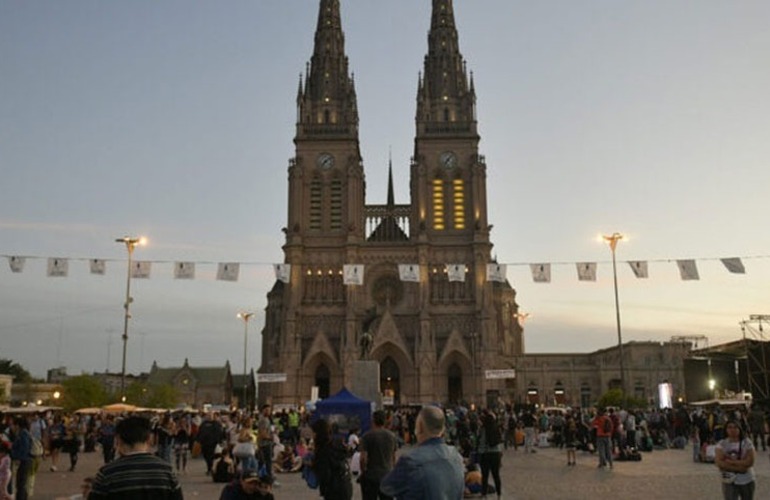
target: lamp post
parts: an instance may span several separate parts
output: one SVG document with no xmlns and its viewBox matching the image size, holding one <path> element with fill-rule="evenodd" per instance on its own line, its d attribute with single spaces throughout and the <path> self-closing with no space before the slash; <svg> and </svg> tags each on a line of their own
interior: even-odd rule
<svg viewBox="0 0 770 500">
<path fill-rule="evenodd" d="M 618 292 L 618 288 L 616 264 L 616 250 L 617 242 L 623 238 L 622 234 L 616 232 L 609 236 L 605 235 L 602 236 L 604 240 L 608 242 L 612 253 L 613 275 L 617 330 L 618 342 L 620 361 L 620 378 L 621 390 L 625 396 L 626 392 L 623 345 L 622 340 L 620 316 Z"/>
<path fill-rule="evenodd" d="M 247 367 L 247 349 L 248 327 L 249 320 L 254 316 L 254 312 L 238 312 L 237 317 L 243 320 L 244 324 L 244 348 L 243 371 L 244 378 L 243 387 L 243 407 L 246 408 L 248 404 L 247 392 L 248 388 Z"/>
<path fill-rule="evenodd" d="M 127 251 L 127 271 L 126 296 L 124 306 L 124 326 L 122 338 L 123 342 L 121 377 L 120 391 L 121 397 L 121 401 L 125 402 L 125 387 L 126 365 L 126 359 L 128 335 L 128 328 L 130 316 L 130 305 L 133 300 L 130 295 L 131 273 L 133 251 L 137 245 L 145 245 L 147 241 L 145 237 L 134 238 L 129 236 L 125 236 L 114 241 L 125 244 Z"/>
</svg>

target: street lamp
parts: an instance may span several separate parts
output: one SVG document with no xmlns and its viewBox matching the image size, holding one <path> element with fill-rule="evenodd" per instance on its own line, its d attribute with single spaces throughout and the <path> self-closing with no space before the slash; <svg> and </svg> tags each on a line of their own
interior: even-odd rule
<svg viewBox="0 0 770 500">
<path fill-rule="evenodd" d="M 248 388 L 247 365 L 247 352 L 248 324 L 250 319 L 254 316 L 254 312 L 238 312 L 237 317 L 243 320 L 244 324 L 244 348 L 243 371 L 244 378 L 243 387 L 243 407 L 246 408 L 248 404 L 247 392 Z"/>
<path fill-rule="evenodd" d="M 612 255 L 614 289 L 618 343 L 620 359 L 620 374 L 621 390 L 625 396 L 626 393 L 623 344 L 622 340 L 620 316 L 618 292 L 618 288 L 616 264 L 616 250 L 617 242 L 625 237 L 621 234 L 616 232 L 609 236 L 603 234 L 602 238 L 609 243 Z"/>
<path fill-rule="evenodd" d="M 123 342 L 121 380 L 120 391 L 121 397 L 121 401 L 125 402 L 126 353 L 127 353 L 128 328 L 130 316 L 130 305 L 133 300 L 130 295 L 131 272 L 133 251 L 137 245 L 146 245 L 147 241 L 145 237 L 134 238 L 129 236 L 125 236 L 114 241 L 125 244 L 128 256 L 127 263 L 127 273 L 126 296 L 124 306 L 124 326 L 122 338 Z"/>
</svg>

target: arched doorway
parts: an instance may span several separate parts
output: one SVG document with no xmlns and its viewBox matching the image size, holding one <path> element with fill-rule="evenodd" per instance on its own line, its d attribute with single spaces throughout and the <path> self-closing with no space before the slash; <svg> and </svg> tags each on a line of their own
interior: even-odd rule
<svg viewBox="0 0 770 500">
<path fill-rule="evenodd" d="M 458 404 L 462 402 L 463 396 L 462 374 L 462 370 L 457 363 L 454 363 L 449 366 L 447 374 L 448 380 L 448 400 L 450 404 Z"/>
<path fill-rule="evenodd" d="M 386 404 L 390 403 L 396 405 L 400 404 L 400 371 L 398 366 L 391 356 L 387 356 L 380 364 L 380 385 L 384 399 L 383 403 Z"/>
<path fill-rule="evenodd" d="M 314 385 L 319 388 L 318 393 L 319 398 L 323 399 L 329 397 L 330 393 L 330 373 L 329 369 L 326 365 L 322 363 L 316 368 L 315 372 L 314 381 Z"/>
</svg>

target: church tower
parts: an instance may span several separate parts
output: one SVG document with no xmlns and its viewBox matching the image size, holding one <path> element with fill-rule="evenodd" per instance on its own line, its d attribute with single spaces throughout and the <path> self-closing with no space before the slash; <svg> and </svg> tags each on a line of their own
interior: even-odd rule
<svg viewBox="0 0 770 500">
<path fill-rule="evenodd" d="M 474 86 L 460 51 L 451 0 L 434 0 L 424 67 L 419 77 L 416 102 L 414 154 L 410 166 L 410 204 L 396 204 L 392 180 L 393 164 L 387 164 L 388 188 L 386 205 L 365 204 L 364 169 L 359 147 L 356 92 L 345 51 L 339 0 L 321 0 L 313 53 L 298 87 L 295 156 L 289 160 L 289 202 L 283 263 L 290 265 L 289 279 L 276 281 L 268 296 L 260 373 L 285 373 L 285 382 L 259 385 L 259 402 L 295 404 L 307 401 L 314 386 L 323 398 L 355 383 L 355 362 L 361 355 L 362 339 L 371 349 L 367 356 L 380 364 L 379 386 L 385 402 L 400 404 L 434 401 L 486 403 L 510 394 L 506 380 L 485 380 L 484 370 L 514 368 L 515 358 L 523 352 L 522 331 L 516 320 L 515 290 L 508 284 L 487 279 L 487 265 L 492 263 L 486 197 L 486 163 L 479 153 Z M 364 280 L 357 284 L 344 283 L 344 265 L 362 266 Z M 386 168 L 378 168 L 375 175 L 386 175 Z"/>
</svg>

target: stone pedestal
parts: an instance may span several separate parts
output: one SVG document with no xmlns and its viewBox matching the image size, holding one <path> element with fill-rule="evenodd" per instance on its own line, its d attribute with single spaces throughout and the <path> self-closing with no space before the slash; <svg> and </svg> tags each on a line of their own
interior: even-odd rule
<svg viewBox="0 0 770 500">
<path fill-rule="evenodd" d="M 353 373 L 352 382 L 349 390 L 357 396 L 375 403 L 375 409 L 382 409 L 382 399 L 380 387 L 380 367 L 379 362 L 370 360 L 353 361 Z"/>
</svg>

